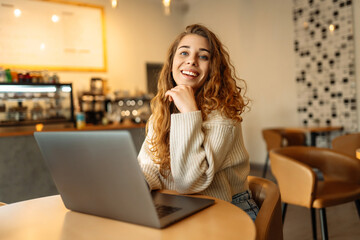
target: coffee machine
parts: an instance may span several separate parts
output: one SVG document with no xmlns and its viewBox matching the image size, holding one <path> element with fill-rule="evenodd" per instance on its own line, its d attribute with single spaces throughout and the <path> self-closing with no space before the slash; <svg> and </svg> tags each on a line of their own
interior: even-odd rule
<svg viewBox="0 0 360 240">
<path fill-rule="evenodd" d="M 105 114 L 106 98 L 104 94 L 104 83 L 103 79 L 99 78 L 91 78 L 90 83 L 90 91 L 88 92 L 84 92 L 79 98 L 80 111 L 85 113 L 85 120 L 87 124 L 95 124 L 93 125 L 101 124 L 103 118 Z"/>
</svg>

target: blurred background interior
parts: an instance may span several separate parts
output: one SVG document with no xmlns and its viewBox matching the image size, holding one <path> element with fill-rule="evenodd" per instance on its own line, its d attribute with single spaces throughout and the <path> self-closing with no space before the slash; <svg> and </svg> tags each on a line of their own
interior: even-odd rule
<svg viewBox="0 0 360 240">
<path fill-rule="evenodd" d="M 304 136 L 300 145 L 309 145 L 329 148 L 334 137 L 359 131 L 360 119 L 358 110 L 360 86 L 360 58 L 360 14 L 360 0 L 174 0 L 170 1 L 154 0 L 69 0 L 67 4 L 50 1 L 0 0 L 0 201 L 9 203 L 57 193 L 31 133 L 37 130 L 111 130 L 126 129 L 130 131 L 138 151 L 145 136 L 145 124 L 151 113 L 149 102 L 156 92 L 156 81 L 170 43 L 187 25 L 195 23 L 203 24 L 215 32 L 227 47 L 238 76 L 247 82 L 247 95 L 251 100 L 251 110 L 243 115 L 243 130 L 245 144 L 250 156 L 251 174 L 275 180 L 268 166 L 267 154 L 269 149 L 263 130 L 276 128 L 282 132 L 301 132 Z M 360 235 L 355 207 L 349 204 L 344 207 L 334 207 L 329 210 L 329 233 L 332 239 L 357 239 Z M 311 239 L 311 234 L 310 225 L 308 211 L 290 205 L 284 230 L 285 239 Z M 50 8 L 59 10 L 50 16 L 52 25 L 45 24 L 43 18 Z M 286 145 L 292 141 L 285 136 L 279 146 Z"/>
</svg>

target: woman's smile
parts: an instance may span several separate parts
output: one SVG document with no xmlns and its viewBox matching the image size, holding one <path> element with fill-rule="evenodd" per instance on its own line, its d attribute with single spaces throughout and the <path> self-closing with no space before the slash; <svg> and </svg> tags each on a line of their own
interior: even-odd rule
<svg viewBox="0 0 360 240">
<path fill-rule="evenodd" d="M 198 72 L 190 70 L 182 70 L 181 73 L 186 76 L 196 77 L 200 74 Z"/>
</svg>

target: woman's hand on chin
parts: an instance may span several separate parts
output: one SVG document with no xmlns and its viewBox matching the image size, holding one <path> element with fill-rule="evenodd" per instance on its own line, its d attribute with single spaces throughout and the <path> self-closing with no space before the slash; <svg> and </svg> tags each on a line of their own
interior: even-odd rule
<svg viewBox="0 0 360 240">
<path fill-rule="evenodd" d="M 192 87 L 185 85 L 179 85 L 169 90 L 165 93 L 165 97 L 166 97 L 170 100 L 168 101 L 173 101 L 175 105 L 181 113 L 191 112 L 194 111 L 198 111 L 198 107 L 197 107 L 194 94 L 194 91 Z"/>
</svg>

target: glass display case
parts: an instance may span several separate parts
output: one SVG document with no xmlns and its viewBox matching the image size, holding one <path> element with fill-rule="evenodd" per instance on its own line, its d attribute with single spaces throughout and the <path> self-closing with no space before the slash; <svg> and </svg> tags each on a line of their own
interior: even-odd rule
<svg viewBox="0 0 360 240">
<path fill-rule="evenodd" d="M 0 127 L 35 125 L 39 123 L 45 124 L 72 123 L 74 124 L 74 110 L 72 88 L 72 84 L 28 84 L 6 83 L 0 83 Z"/>
</svg>

